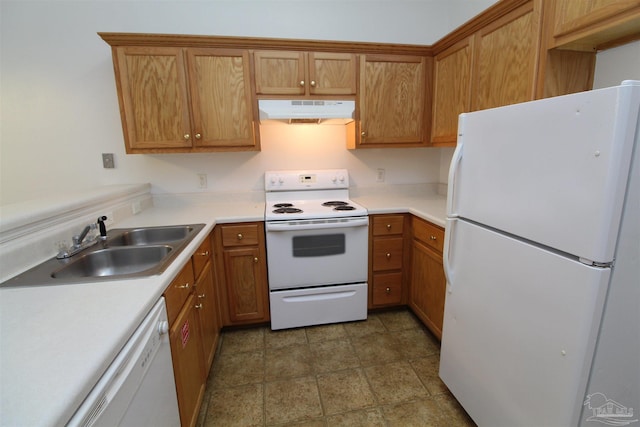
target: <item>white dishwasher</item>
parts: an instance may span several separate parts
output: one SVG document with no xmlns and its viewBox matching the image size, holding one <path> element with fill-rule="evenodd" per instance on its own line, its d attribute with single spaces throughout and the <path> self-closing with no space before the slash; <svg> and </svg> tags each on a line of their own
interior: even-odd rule
<svg viewBox="0 0 640 427">
<path fill-rule="evenodd" d="M 107 370 L 69 422 L 68 426 L 131 426 L 178 427 L 180 423 L 168 333 L 168 324 L 164 298 L 160 298 Z"/>
</svg>

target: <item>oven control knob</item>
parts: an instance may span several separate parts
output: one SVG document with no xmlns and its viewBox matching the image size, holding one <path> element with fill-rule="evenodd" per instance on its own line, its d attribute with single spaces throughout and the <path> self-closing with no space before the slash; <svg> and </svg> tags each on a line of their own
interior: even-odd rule
<svg viewBox="0 0 640 427">
<path fill-rule="evenodd" d="M 339 180 L 342 184 L 345 180 L 345 178 L 342 174 L 339 178 Z"/>
<path fill-rule="evenodd" d="M 336 176 L 332 176 L 331 181 L 335 183 L 337 182 L 337 178 Z"/>
<path fill-rule="evenodd" d="M 284 179 L 281 177 L 279 177 L 278 180 L 279 183 L 282 184 L 284 183 Z"/>
<path fill-rule="evenodd" d="M 270 179 L 270 182 L 273 186 L 276 182 L 276 178 L 272 176 Z"/>
</svg>

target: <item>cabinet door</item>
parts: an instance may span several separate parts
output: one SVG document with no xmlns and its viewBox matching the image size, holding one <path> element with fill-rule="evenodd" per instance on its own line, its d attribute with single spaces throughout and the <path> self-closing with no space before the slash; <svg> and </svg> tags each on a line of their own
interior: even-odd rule
<svg viewBox="0 0 640 427">
<path fill-rule="evenodd" d="M 533 2 L 529 2 L 523 6 L 517 9 L 479 31 L 476 35 L 475 46 L 473 95 L 471 106 L 473 110 L 480 110 L 532 100 L 535 95 L 535 81 L 539 39 L 540 17 L 540 11 L 533 9 Z"/>
<path fill-rule="evenodd" d="M 620 24 L 637 20 L 640 13 L 640 0 L 584 0 L 580 1 L 568 0 L 555 0 L 555 17 L 554 36 L 561 37 L 576 33 L 590 34 L 608 28 L 610 33 L 629 31 L 622 28 L 618 29 L 612 29 L 616 23 Z M 629 30 L 633 31 L 633 25 L 626 24 Z M 638 29 L 636 24 L 634 33 L 638 33 Z M 605 41 L 607 36 L 603 34 Z"/>
<path fill-rule="evenodd" d="M 438 338 L 441 338 L 444 309 L 446 282 L 442 261 L 442 256 L 427 247 L 419 241 L 414 240 L 412 249 L 412 274 L 410 288 L 410 306 L 415 313 Z"/>
<path fill-rule="evenodd" d="M 189 83 L 192 107 L 194 147 L 254 147 L 256 143 L 252 103 L 252 89 L 250 84 L 249 51 L 228 49 L 188 49 L 187 53 L 189 70 Z"/>
<path fill-rule="evenodd" d="M 425 83 L 426 67 L 426 59 L 421 57 L 386 55 L 362 55 L 360 73 L 360 147 L 385 145 L 392 146 L 415 146 L 424 145 L 426 87 Z"/>
<path fill-rule="evenodd" d="M 403 253 L 403 237 L 394 237 L 392 238 L 376 238 L 373 242 L 373 272 L 380 271 L 398 269 L 402 269 Z"/>
<path fill-rule="evenodd" d="M 229 317 L 232 322 L 259 321 L 269 321 L 268 310 L 265 261 L 258 247 L 243 247 L 245 248 L 224 249 L 224 259 Z"/>
<path fill-rule="evenodd" d="M 126 148 L 128 153 L 135 153 L 137 149 L 154 149 L 191 147 L 191 135 L 190 116 L 183 53 L 181 48 L 161 47 L 117 47 L 116 74 Z"/>
<path fill-rule="evenodd" d="M 204 362 L 200 337 L 201 333 L 198 314 L 195 308 L 195 299 L 192 294 L 188 299 L 178 317 L 172 326 L 170 332 L 172 358 L 175 378 L 180 416 L 182 426 L 194 426 L 197 420 L 199 407 L 205 390 Z"/>
<path fill-rule="evenodd" d="M 316 95 L 354 95 L 356 92 L 356 55 L 343 53 L 332 53 L 310 52 L 308 56 L 309 82 L 309 93 Z"/>
<path fill-rule="evenodd" d="M 303 52 L 277 51 L 258 51 L 254 53 L 254 61 L 256 85 L 256 93 L 263 95 L 304 95 L 306 86 L 309 83 L 305 81 L 305 61 Z"/>
<path fill-rule="evenodd" d="M 198 310 L 199 319 L 201 328 L 201 339 L 202 343 L 205 378 L 208 376 L 215 353 L 219 336 L 220 326 L 218 307 L 216 301 L 212 263 L 208 263 L 205 267 L 201 276 L 199 277 L 196 288 L 196 297 L 195 306 Z"/>
<path fill-rule="evenodd" d="M 172 324 L 181 311 L 184 304 L 187 299 L 192 292 L 195 284 L 195 279 L 191 260 L 184 266 L 180 272 L 165 290 L 164 294 L 166 303 L 168 320 L 170 324 Z"/>
<path fill-rule="evenodd" d="M 434 72 L 434 89 L 431 142 L 435 145 L 455 145 L 457 138 L 457 127 L 459 114 L 470 111 L 471 95 L 471 71 L 473 47 L 473 37 L 469 37 L 437 55 L 435 59 Z"/>
</svg>

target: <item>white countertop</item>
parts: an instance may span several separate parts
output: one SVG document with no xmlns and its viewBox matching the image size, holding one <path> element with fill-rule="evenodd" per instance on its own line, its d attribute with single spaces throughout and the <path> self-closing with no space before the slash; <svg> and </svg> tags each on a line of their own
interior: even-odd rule
<svg viewBox="0 0 640 427">
<path fill-rule="evenodd" d="M 217 223 L 263 221 L 264 204 L 255 194 L 244 197 L 214 197 L 210 195 L 163 197 L 155 197 L 153 207 L 115 224 L 110 228 L 201 223 L 207 224 L 162 275 L 141 279 L 68 285 L 14 288 L 0 288 L 0 426 L 34 426 L 61 425 L 66 423 L 171 281 Z M 445 198 L 434 191 L 431 186 L 398 186 L 372 190 L 354 191 L 353 199 L 367 208 L 371 214 L 402 212 L 410 212 L 444 227 Z"/>
</svg>

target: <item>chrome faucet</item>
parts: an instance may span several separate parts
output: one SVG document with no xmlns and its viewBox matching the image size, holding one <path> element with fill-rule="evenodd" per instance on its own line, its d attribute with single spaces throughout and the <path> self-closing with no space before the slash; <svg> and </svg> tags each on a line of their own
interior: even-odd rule
<svg viewBox="0 0 640 427">
<path fill-rule="evenodd" d="M 72 246 L 68 248 L 62 248 L 55 258 L 61 259 L 68 258 L 76 254 L 84 249 L 93 245 L 101 240 L 106 240 L 107 236 L 106 229 L 104 222 L 107 218 L 106 216 L 100 216 L 96 223 L 91 223 L 84 227 L 84 228 L 80 234 L 72 236 Z M 89 232 L 96 229 L 96 227 L 99 227 L 100 235 L 92 239 L 84 241 Z"/>
</svg>

